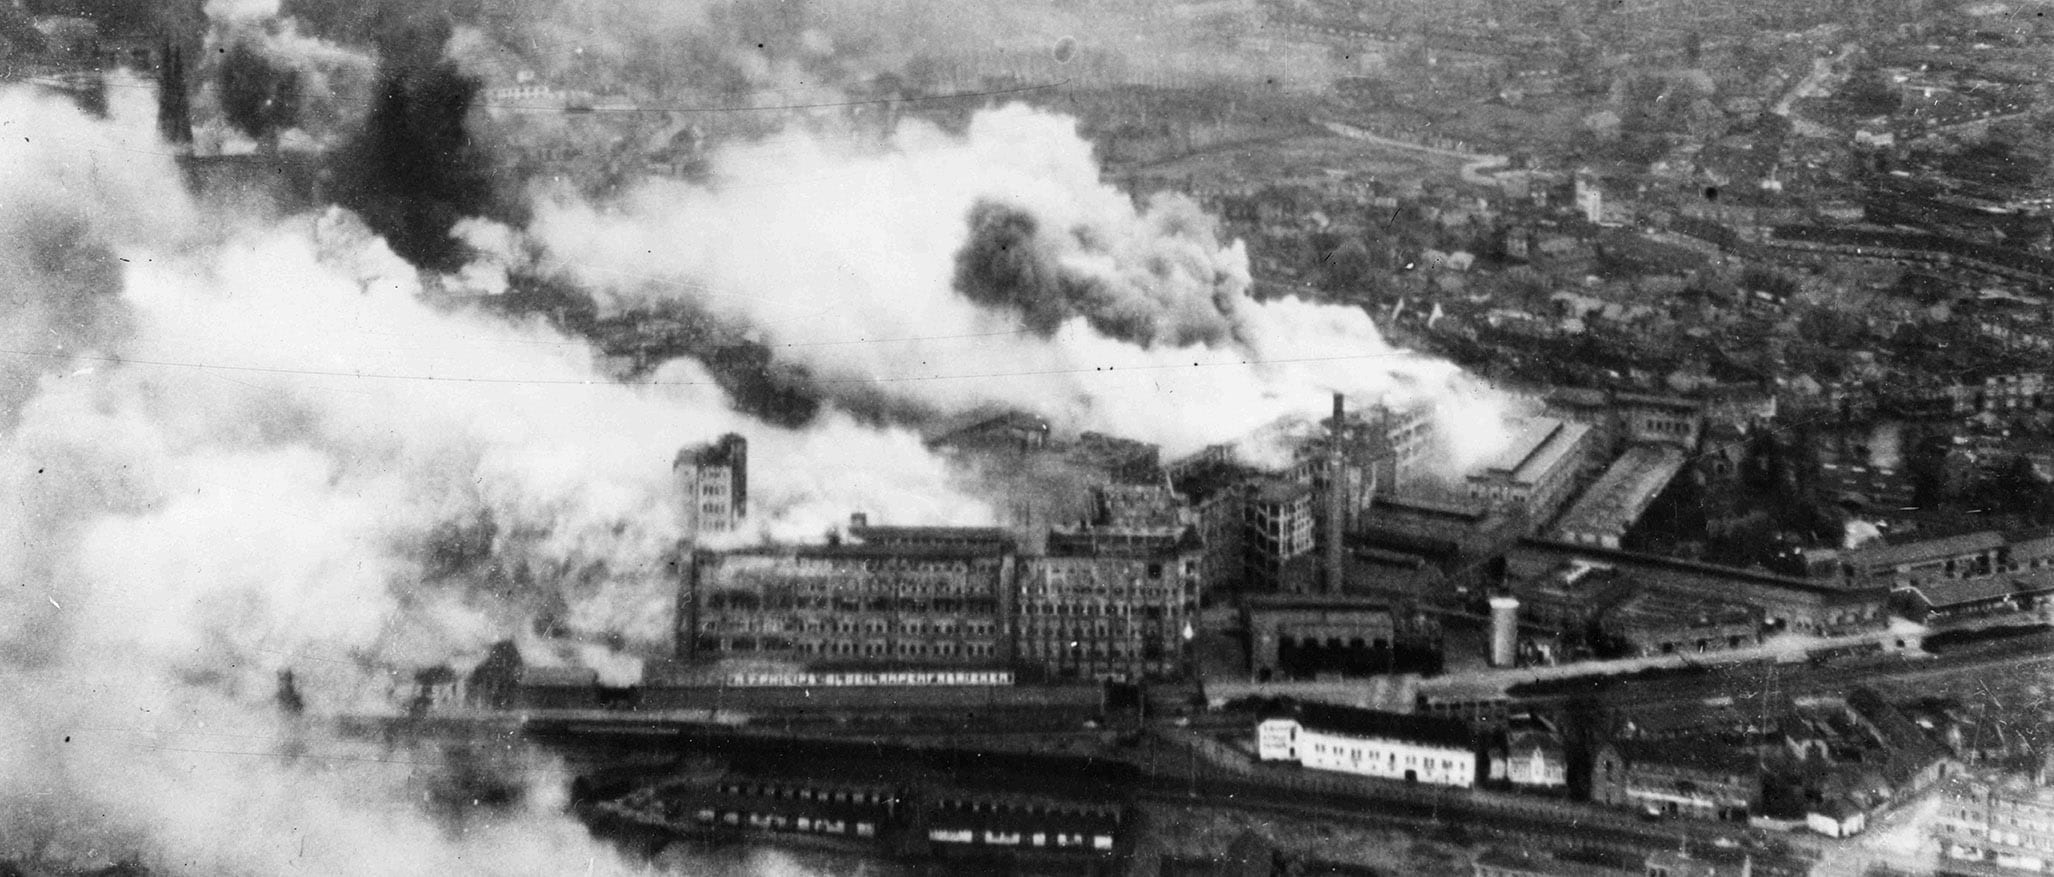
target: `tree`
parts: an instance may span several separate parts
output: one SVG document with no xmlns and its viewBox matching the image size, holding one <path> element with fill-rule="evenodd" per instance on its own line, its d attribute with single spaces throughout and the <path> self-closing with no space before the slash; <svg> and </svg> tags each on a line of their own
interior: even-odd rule
<svg viewBox="0 0 2054 877">
<path fill-rule="evenodd" d="M 1883 71 L 1873 66 L 1864 66 L 1856 71 L 1838 93 L 1837 97 L 1856 115 L 1865 117 L 1890 115 L 1901 106 L 1902 97 Z"/>
<path fill-rule="evenodd" d="M 1367 247 L 1359 237 L 1350 237 L 1326 255 L 1322 273 L 1324 286 L 1329 290 L 1344 291 L 1360 288 L 1366 281 L 1375 267 Z"/>
<path fill-rule="evenodd" d="M 1903 440 L 1905 468 L 1913 484 L 1915 501 L 1921 507 L 1934 507 L 1949 504 L 1960 499 L 1967 482 L 1953 450 L 1951 434 L 1931 424 L 1920 424 L 1906 430 Z"/>
<path fill-rule="evenodd" d="M 1788 476 L 1785 441 L 1778 431 L 1771 429 L 1761 431 L 1750 440 L 1747 458 L 1741 464 L 1742 483 L 1750 492 L 1764 496 L 1779 492 L 1785 484 Z"/>
<path fill-rule="evenodd" d="M 1804 340 L 1818 346 L 1836 349 L 1850 347 L 1857 343 L 1866 332 L 1866 327 L 1859 316 L 1844 309 L 1829 306 L 1811 308 L 1802 313 L 1798 319 L 1799 331 Z"/>
<path fill-rule="evenodd" d="M 2044 523 L 2054 511 L 2054 492 L 2047 481 L 2041 477 L 2033 460 L 2023 455 L 2015 455 L 2008 459 L 1976 486 L 1977 504 L 2001 513 L 2024 516 L 2036 523 Z"/>
</svg>

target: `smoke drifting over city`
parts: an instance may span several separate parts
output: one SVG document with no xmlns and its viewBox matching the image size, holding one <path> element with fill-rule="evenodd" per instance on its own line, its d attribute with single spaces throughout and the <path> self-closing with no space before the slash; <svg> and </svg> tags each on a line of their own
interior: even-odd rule
<svg viewBox="0 0 2054 877">
<path fill-rule="evenodd" d="M 671 634 L 681 520 L 669 463 L 679 446 L 742 431 L 756 455 L 747 540 L 815 540 L 857 509 L 894 523 L 992 524 L 997 514 L 975 485 L 923 446 L 917 427 L 1000 405 L 1190 453 L 1293 413 L 1319 412 L 1329 394 L 1439 404 L 1463 465 L 1490 452 L 1502 400 L 1453 366 L 1391 348 L 1361 309 L 1251 297 L 1247 254 L 1188 199 L 1135 201 L 1105 181 L 1073 120 L 1020 106 L 978 111 L 961 133 L 909 119 L 881 143 L 805 125 L 716 149 L 705 180 L 641 179 L 606 197 L 497 175 L 493 145 L 476 134 L 478 34 L 501 14 L 562 39 L 577 18 L 566 8 L 399 13 L 399 5 L 208 2 L 213 62 L 196 120 L 265 147 L 299 134 L 328 147 L 337 204 L 269 223 L 221 212 L 191 197 L 157 132 L 146 83 L 124 81 L 105 120 L 22 89 L 0 88 L 1 297 L 12 317 L 0 331 L 0 549 L 0 691 L 0 855 L 69 864 L 131 857 L 172 874 L 639 874 L 559 812 L 546 764 L 519 765 L 527 795 L 507 810 L 451 818 L 422 812 L 412 760 L 437 757 L 348 742 L 278 711 L 277 673 L 290 667 L 311 709 L 383 708 L 395 668 L 475 665 L 496 640 L 547 634 L 654 650 Z M 603 312 L 682 305 L 795 366 L 821 408 L 797 427 L 741 414 L 704 362 L 674 359 L 629 383 L 584 340 L 536 318 L 507 318 L 449 304 L 438 290 L 503 288 L 505 271 L 569 283 Z M 829 72 L 839 58 L 829 33 L 800 29 L 813 65 L 731 62 L 749 84 Z M 734 24 L 720 7 L 667 14 L 666 26 Z"/>
<path fill-rule="evenodd" d="M 1101 179 L 1089 145 L 1065 118 L 1020 106 L 978 113 L 962 136 L 909 121 L 882 147 L 851 147 L 847 140 L 791 133 L 717 154 L 710 185 L 652 179 L 605 206 L 559 197 L 541 203 L 531 232 L 550 260 L 618 308 L 682 300 L 744 328 L 775 353 L 811 367 L 826 394 L 858 398 L 884 394 L 944 415 L 1009 405 L 1054 418 L 1067 429 L 1105 431 L 1161 444 L 1172 455 L 1239 438 L 1287 413 L 1316 412 L 1331 391 L 1399 403 L 1432 398 L 1452 416 L 1490 420 L 1501 403 L 1454 367 L 1390 348 L 1361 309 L 1250 297 L 1247 258 L 1241 246 L 1218 240 L 1208 219 L 1187 200 L 1169 196 L 1142 207 Z M 1449 459 L 1458 466 L 1489 450 L 1479 446 Z"/>
<path fill-rule="evenodd" d="M 0 648 L 11 691 L 6 772 L 9 853 L 81 859 L 125 849 L 178 873 L 559 873 L 611 860 L 569 823 L 521 813 L 453 836 L 411 815 L 402 767 L 380 767 L 381 754 L 308 732 L 301 761 L 268 757 L 296 732 L 270 716 L 275 671 L 295 667 L 310 702 L 328 710 L 383 703 L 385 668 L 474 662 L 487 645 L 547 614 L 563 630 L 649 642 L 661 637 L 675 575 L 665 569 L 678 532 L 667 462 L 678 444 L 743 426 L 701 371 L 684 362 L 663 371 L 661 390 L 613 385 L 581 343 L 541 327 L 440 312 L 421 302 L 415 272 L 348 215 L 333 211 L 262 229 L 203 214 L 183 194 L 169 158 L 150 150 L 148 102 L 117 105 L 113 122 L 91 122 L 65 104 L 8 90 L 0 114 L 33 135 L 4 145 L 11 261 L 38 268 L 13 289 L 4 457 L 10 504 L 2 564 L 13 582 Z M 794 462 L 760 478 L 764 526 L 789 538 L 814 535 L 858 505 L 906 518 L 980 519 L 983 505 L 958 493 L 910 433 L 871 430 L 830 415 L 803 434 L 749 428 L 768 453 Z M 858 479 L 826 475 L 844 455 L 867 462 Z M 370 848 L 391 850 L 391 861 L 365 862 Z M 466 526 L 483 551 L 462 547 Z"/>
</svg>

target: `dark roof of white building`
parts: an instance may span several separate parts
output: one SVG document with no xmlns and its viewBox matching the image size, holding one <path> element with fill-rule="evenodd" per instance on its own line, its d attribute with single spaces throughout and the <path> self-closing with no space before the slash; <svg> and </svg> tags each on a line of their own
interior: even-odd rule
<svg viewBox="0 0 2054 877">
<path fill-rule="evenodd" d="M 1298 703 L 1273 718 L 1295 718 L 1303 727 L 1349 737 L 1389 740 L 1473 751 L 1477 748 L 1477 739 L 1468 724 L 1458 720 L 1313 703 Z"/>
</svg>

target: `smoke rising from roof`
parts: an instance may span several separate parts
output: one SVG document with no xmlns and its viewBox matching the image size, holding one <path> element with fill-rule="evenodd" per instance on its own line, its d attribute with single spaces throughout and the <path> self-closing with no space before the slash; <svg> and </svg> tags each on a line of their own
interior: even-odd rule
<svg viewBox="0 0 2054 877">
<path fill-rule="evenodd" d="M 371 105 L 358 136 L 334 155 L 339 203 L 357 212 L 405 258 L 417 266 L 440 271 L 457 271 L 466 259 L 450 231 L 466 217 L 504 218 L 510 209 L 498 190 L 489 153 L 474 140 L 465 122 L 479 91 L 480 82 L 441 55 L 448 31 L 430 26 L 389 41 L 381 61 Z"/>
<path fill-rule="evenodd" d="M 909 120 L 883 144 L 791 133 L 718 151 L 707 184 L 650 179 L 612 202 L 592 203 L 561 193 L 543 197 L 530 230 L 548 258 L 616 310 L 681 301 L 746 329 L 781 357 L 804 364 L 830 399 L 887 398 L 940 414 L 1013 406 L 1043 414 L 1067 431 L 1095 430 L 1159 443 L 1172 456 L 1243 436 L 1282 415 L 1323 411 L 1333 390 L 1369 402 L 1433 404 L 1460 439 L 1445 462 L 1456 472 L 1491 452 L 1503 399 L 1453 366 L 1390 347 L 1360 308 L 1251 298 L 1245 249 L 1219 240 L 1209 219 L 1188 199 L 1170 196 L 1141 205 L 1101 179 L 1090 147 L 1069 119 L 1019 106 L 978 112 L 960 136 Z"/>
<path fill-rule="evenodd" d="M 968 239 L 956 255 L 955 289 L 973 302 L 1018 311 L 1025 326 L 1048 338 L 1070 319 L 1079 316 L 1101 335 L 1147 347 L 1159 342 L 1174 346 L 1215 345 L 1233 338 L 1233 303 L 1246 297 L 1246 269 L 1223 250 L 1212 231 L 1211 222 L 1186 199 L 1164 198 L 1151 205 L 1137 223 L 1121 225 L 1114 230 L 1129 233 L 1114 239 L 1104 238 L 1100 227 L 1080 226 L 1068 231 L 1041 228 L 1033 214 L 998 201 L 979 201 L 970 209 Z"/>
</svg>

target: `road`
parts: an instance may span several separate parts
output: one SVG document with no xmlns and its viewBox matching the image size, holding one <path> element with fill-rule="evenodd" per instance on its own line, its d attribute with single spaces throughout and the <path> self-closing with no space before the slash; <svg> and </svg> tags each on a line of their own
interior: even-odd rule
<svg viewBox="0 0 2054 877">
<path fill-rule="evenodd" d="M 1437 147 L 1381 136 L 1360 128 L 1342 123 L 1320 120 L 1318 124 L 1339 136 L 1387 147 L 1425 153 L 1465 161 L 1459 173 L 1463 181 L 1474 185 L 1495 186 L 1496 182 L 1483 174 L 1486 171 L 1504 167 L 1509 164 L 1509 156 L 1474 153 Z"/>
<path fill-rule="evenodd" d="M 1280 789 L 1259 784 L 1201 780 L 1194 784 L 1159 777 L 1140 790 L 1141 799 L 1167 804 L 1208 806 L 1269 815 L 1321 820 L 1372 827 L 1400 826 L 1420 831 L 1460 831 L 1472 840 L 1510 842 L 1558 847 L 1566 843 L 1648 853 L 1676 849 L 1684 843 L 1710 845 L 1720 838 L 1745 837 L 1745 832 L 1714 824 L 1650 823 L 1638 830 L 1596 821 L 1565 821 L 1424 802 Z M 1731 844 L 1763 849 L 1760 839 L 1731 840 Z"/>
<path fill-rule="evenodd" d="M 1793 105 L 1796 100 L 1808 97 L 1817 92 L 1831 75 L 1833 68 L 1859 50 L 1858 44 L 1850 42 L 1841 46 L 1837 54 L 1831 57 L 1814 59 L 1811 70 L 1789 91 L 1773 105 L 1772 112 L 1789 120 L 1795 132 L 1802 136 L 1817 138 L 1830 138 L 1836 133 L 1826 126 L 1794 114 Z"/>
</svg>

